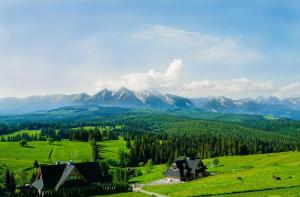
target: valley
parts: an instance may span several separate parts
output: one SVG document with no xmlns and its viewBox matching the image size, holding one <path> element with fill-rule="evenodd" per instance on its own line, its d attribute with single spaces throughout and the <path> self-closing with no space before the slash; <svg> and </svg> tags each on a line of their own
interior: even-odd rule
<svg viewBox="0 0 300 197">
<path fill-rule="evenodd" d="M 52 165 L 58 162 L 72 162 L 76 163 L 98 161 L 103 167 L 103 172 L 114 184 L 143 185 L 143 191 L 146 191 L 168 196 L 190 196 L 233 195 L 238 196 L 259 194 L 263 195 L 287 193 L 297 191 L 300 181 L 299 172 L 300 160 L 299 121 L 284 119 L 272 119 L 263 116 L 255 115 L 219 114 L 190 109 L 164 110 L 131 109 L 114 107 L 81 107 L 75 106 L 42 112 L 5 116 L 1 122 L 0 151 L 0 176 L 4 178 L 7 168 L 13 173 L 16 180 L 17 187 L 30 183 L 35 175 L 37 169 L 34 163 Z M 152 185 L 152 183 L 165 178 L 164 174 L 174 159 L 185 156 L 201 157 L 210 175 L 199 179 L 180 184 L 164 184 Z M 128 196 L 136 194 L 121 192 L 112 196 Z M 273 180 L 272 176 L 280 177 L 280 181 Z M 2 178 L 0 183 L 3 188 L 5 183 Z M 144 193 L 135 193 L 141 196 L 147 195 Z M 21 141 L 26 141 L 26 145 L 21 145 Z M 219 162 L 215 164 L 216 157 Z"/>
</svg>

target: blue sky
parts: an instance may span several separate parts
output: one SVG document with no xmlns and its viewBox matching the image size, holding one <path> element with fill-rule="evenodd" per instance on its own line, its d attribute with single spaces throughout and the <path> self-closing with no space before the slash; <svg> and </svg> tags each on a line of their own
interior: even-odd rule
<svg viewBox="0 0 300 197">
<path fill-rule="evenodd" d="M 300 96 L 300 1 L 228 1 L 224 0 L 176 1 L 141 1 L 43 0 L 1 0 L 0 8 L 0 97 L 44 94 L 88 92 L 92 94 L 105 87 L 115 89 L 125 86 L 136 91 L 151 90 L 174 93 L 187 96 L 216 96 L 243 97 L 270 96 L 291 97 Z"/>
</svg>

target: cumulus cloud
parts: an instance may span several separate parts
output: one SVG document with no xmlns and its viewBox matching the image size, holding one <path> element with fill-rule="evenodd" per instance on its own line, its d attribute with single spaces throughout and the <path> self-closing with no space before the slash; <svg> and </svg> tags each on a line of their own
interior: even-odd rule
<svg viewBox="0 0 300 197">
<path fill-rule="evenodd" d="M 230 66 L 242 65 L 255 62 L 262 59 L 262 55 L 257 51 L 251 49 L 242 45 L 241 41 L 242 35 L 235 38 L 227 37 L 220 37 L 198 33 L 199 32 L 192 32 L 168 26 L 157 25 L 151 27 L 148 29 L 138 32 L 133 35 L 136 38 L 151 41 L 151 43 L 156 43 L 169 48 L 173 50 L 177 50 L 181 53 L 182 57 L 193 59 L 201 63 L 212 64 L 216 63 L 219 65 L 232 65 Z"/>
<path fill-rule="evenodd" d="M 300 84 L 295 82 L 293 83 L 281 85 L 276 85 L 270 80 L 263 81 L 259 80 L 253 80 L 246 78 L 237 78 L 225 80 L 201 80 L 186 82 L 182 82 L 181 77 L 181 71 L 183 67 L 183 61 L 180 59 L 174 59 L 164 72 L 159 72 L 152 69 L 150 71 L 143 73 L 129 73 L 122 76 L 117 80 L 112 81 L 110 80 L 99 80 L 95 85 L 97 91 L 106 88 L 115 90 L 124 87 L 137 91 L 146 90 L 152 90 L 177 94 L 190 97 L 211 96 L 225 96 L 237 98 L 244 97 L 269 96 L 273 95 L 274 96 L 283 97 L 300 96 Z"/>
<path fill-rule="evenodd" d="M 297 82 L 293 82 L 291 83 L 290 83 L 286 85 L 284 85 L 278 88 L 278 89 L 274 94 L 275 96 L 282 97 L 296 97 L 300 96 L 300 84 Z"/>
<path fill-rule="evenodd" d="M 122 87 L 126 87 L 130 89 L 138 91 L 143 90 L 168 90 L 174 88 L 178 83 L 178 79 L 183 63 L 181 59 L 174 59 L 168 67 L 164 72 L 159 72 L 152 69 L 150 71 L 143 73 L 131 73 L 121 76 L 119 80 L 113 81 L 99 80 L 95 85 L 97 90 L 105 88 L 116 89 Z"/>
<path fill-rule="evenodd" d="M 249 79 L 245 78 L 236 78 L 231 80 L 219 81 L 206 80 L 200 81 L 192 81 L 194 82 L 184 84 L 184 92 L 189 95 L 194 96 L 204 95 L 209 96 L 228 96 L 228 95 L 232 96 L 241 95 L 245 96 L 264 95 L 271 95 L 276 89 L 274 85 L 271 81 L 253 81 Z"/>
</svg>

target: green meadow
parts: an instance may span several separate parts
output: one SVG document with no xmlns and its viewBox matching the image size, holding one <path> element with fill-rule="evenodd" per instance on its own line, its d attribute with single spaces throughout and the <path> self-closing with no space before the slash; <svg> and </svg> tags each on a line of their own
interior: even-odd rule
<svg viewBox="0 0 300 197">
<path fill-rule="evenodd" d="M 71 160 L 77 162 L 91 160 L 91 155 L 92 153 L 90 144 L 87 142 L 77 142 L 63 141 L 57 142 L 53 145 L 49 145 L 47 141 L 41 141 L 37 142 L 36 141 L 32 142 L 28 142 L 28 146 L 21 147 L 18 142 L 0 142 L 0 176 L 7 168 L 13 171 L 23 170 L 30 171 L 33 167 L 33 163 L 36 159 L 40 164 L 45 163 L 54 163 L 58 161 L 69 161 Z"/>
<path fill-rule="evenodd" d="M 171 185 L 165 185 L 146 187 L 143 189 L 153 192 L 170 196 L 196 196 L 207 195 L 230 196 L 236 197 L 243 196 L 300 196 L 300 165 L 300 152 L 284 152 L 282 153 L 262 154 L 242 156 L 234 156 L 218 157 L 219 164 L 215 166 L 212 159 L 205 159 L 204 162 L 208 167 L 211 176 L 186 183 Z M 87 142 L 66 141 L 57 142 L 53 145 L 49 145 L 47 141 L 33 142 L 28 142 L 28 147 L 21 147 L 18 142 L 0 142 L 0 175 L 8 168 L 16 172 L 20 171 L 33 172 L 33 163 L 35 159 L 40 163 L 54 163 L 58 161 L 69 161 L 71 160 L 75 162 L 90 161 L 92 152 L 90 144 Z M 119 163 L 119 150 L 129 151 L 126 147 L 126 142 L 122 137 L 118 140 L 113 140 L 98 142 L 101 158 L 114 163 Z M 140 176 L 133 177 L 128 181 L 131 183 L 149 183 L 156 180 L 164 178 L 163 174 L 168 167 L 164 164 L 159 165 L 149 166 L 145 165 L 135 169 L 140 171 Z M 138 196 L 143 197 L 147 195 L 140 193 L 130 193 L 110 195 L 112 197 L 117 197 Z M 273 175 L 282 178 L 278 182 L 272 178 Z M 243 180 L 238 180 L 239 176 Z"/>
<path fill-rule="evenodd" d="M 0 136 L 3 136 L 5 138 L 9 137 L 13 137 L 17 135 L 21 135 L 26 133 L 27 134 L 30 136 L 32 136 L 40 134 L 41 131 L 39 130 L 19 130 L 21 131 L 17 131 L 10 134 L 2 135 Z"/>
<path fill-rule="evenodd" d="M 13 170 L 29 170 L 33 167 L 33 163 L 36 159 L 40 163 L 54 163 L 58 161 L 72 161 L 76 162 L 87 161 L 91 161 L 92 152 L 91 147 L 89 142 L 78 142 L 65 140 L 63 141 L 56 141 L 53 145 L 49 145 L 48 141 L 30 141 L 27 146 L 23 147 L 19 145 L 19 142 L 0 142 L 0 176 L 6 168 Z M 118 140 L 114 140 L 99 142 L 100 154 L 103 159 L 111 160 L 114 162 L 119 162 L 119 150 L 122 149 L 128 151 L 126 147 L 126 141 L 121 138 Z M 30 132 L 25 130 L 23 131 L 18 131 L 17 133 Z M 37 133 L 40 131 L 36 130 L 37 131 L 30 131 L 32 133 Z M 15 133 L 9 135 L 17 135 Z"/>
<path fill-rule="evenodd" d="M 129 180 L 130 183 L 148 183 L 159 179 L 163 179 L 164 177 L 164 173 L 167 169 L 167 165 L 163 164 L 160 165 L 146 166 L 136 168 L 136 172 L 138 170 L 140 170 L 141 174 L 141 176 L 134 177 Z"/>
<path fill-rule="evenodd" d="M 121 193 L 108 195 L 104 195 L 94 196 L 97 197 L 146 197 L 150 196 L 139 192 L 128 192 L 126 193 Z"/>
<path fill-rule="evenodd" d="M 212 175 L 208 177 L 186 183 L 173 185 L 166 185 L 146 187 L 145 190 L 154 192 L 170 196 L 186 196 L 209 195 L 218 195 L 222 194 L 231 195 L 247 195 L 245 194 L 254 195 L 258 194 L 265 195 L 274 195 L 271 193 L 285 193 L 291 189 L 291 193 L 300 193 L 300 167 L 300 152 L 286 152 L 284 153 L 262 154 L 243 156 L 231 156 L 218 158 L 220 163 L 217 166 L 213 166 L 212 159 L 204 160 L 207 166 L 209 166 L 209 171 Z M 272 178 L 273 175 L 280 177 L 282 179 L 277 181 Z M 237 180 L 239 176 L 243 180 Z"/>
<path fill-rule="evenodd" d="M 121 137 L 120 136 L 119 140 L 114 140 L 102 141 L 97 143 L 99 150 L 99 154 L 100 158 L 106 160 L 110 163 L 113 164 L 119 163 L 119 151 L 122 150 L 123 150 L 128 153 L 129 151 L 126 146 L 126 141 Z"/>
</svg>

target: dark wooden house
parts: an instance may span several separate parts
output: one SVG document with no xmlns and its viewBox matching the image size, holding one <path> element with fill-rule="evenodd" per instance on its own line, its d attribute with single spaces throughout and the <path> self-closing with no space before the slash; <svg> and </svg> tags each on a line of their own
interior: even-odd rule
<svg viewBox="0 0 300 197">
<path fill-rule="evenodd" d="M 100 184 L 104 178 L 103 173 L 98 162 L 85 162 L 83 163 L 70 163 L 66 164 L 48 165 L 41 165 L 38 172 L 37 177 L 32 186 L 37 189 L 40 193 L 45 190 L 57 190 L 63 187 L 76 187 L 96 185 Z"/>
<path fill-rule="evenodd" d="M 198 179 L 196 178 L 207 176 L 208 174 L 206 170 L 207 169 L 201 160 L 196 158 L 188 158 L 186 159 L 176 160 L 173 162 L 165 173 L 165 177 L 168 181 L 172 182 L 173 181 L 188 181 Z"/>
</svg>

